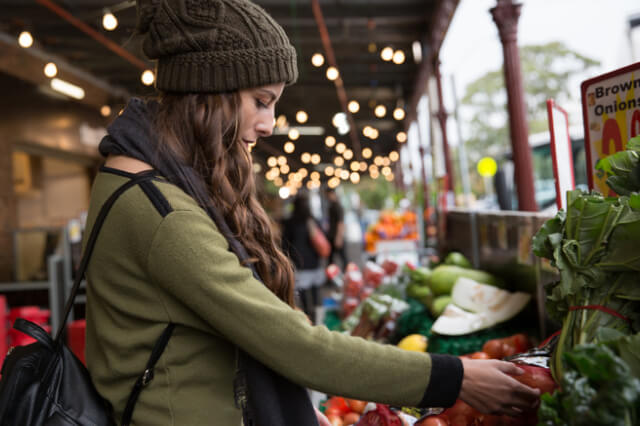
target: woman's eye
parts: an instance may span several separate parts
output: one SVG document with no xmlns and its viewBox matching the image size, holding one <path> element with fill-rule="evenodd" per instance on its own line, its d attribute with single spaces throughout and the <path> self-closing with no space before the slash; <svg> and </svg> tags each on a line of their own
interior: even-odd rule
<svg viewBox="0 0 640 426">
<path fill-rule="evenodd" d="M 256 106 L 259 108 L 268 108 L 268 105 L 260 100 L 261 99 L 256 99 Z"/>
</svg>

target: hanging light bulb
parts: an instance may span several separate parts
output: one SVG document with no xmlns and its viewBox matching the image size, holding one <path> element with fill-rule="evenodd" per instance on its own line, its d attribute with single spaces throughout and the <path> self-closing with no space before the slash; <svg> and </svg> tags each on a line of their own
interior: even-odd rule
<svg viewBox="0 0 640 426">
<path fill-rule="evenodd" d="M 301 156 L 301 161 L 306 164 L 308 164 L 311 160 L 311 154 L 307 152 L 304 152 Z"/>
<path fill-rule="evenodd" d="M 362 150 L 362 154 L 363 158 L 367 159 L 371 158 L 372 154 L 372 150 L 371 149 L 367 147 Z"/>
<path fill-rule="evenodd" d="M 339 75 L 339 73 L 338 69 L 332 66 L 328 68 L 327 67 L 326 76 L 329 80 L 333 81 L 337 79 Z"/>
<path fill-rule="evenodd" d="M 267 159 L 267 163 L 269 167 L 274 167 L 278 164 L 277 161 L 276 157 L 272 156 L 271 156 Z"/>
<path fill-rule="evenodd" d="M 398 161 L 399 157 L 399 153 L 396 151 L 392 151 L 389 153 L 389 157 L 390 161 L 394 162 Z"/>
<path fill-rule="evenodd" d="M 104 105 L 100 108 L 100 112 L 103 117 L 107 117 L 112 114 L 111 113 L 112 111 L 110 106 L 108 105 Z"/>
<path fill-rule="evenodd" d="M 379 133 L 378 129 L 374 128 L 372 128 L 370 132 L 370 133 L 369 137 L 374 140 L 378 138 L 379 134 Z"/>
<path fill-rule="evenodd" d="M 319 164 L 321 161 L 321 156 L 318 154 L 316 153 L 312 155 L 310 159 L 312 164 L 315 165 Z"/>
<path fill-rule="evenodd" d="M 382 60 L 387 61 L 388 61 L 392 60 L 394 53 L 393 49 L 391 47 L 387 46 L 388 47 L 383 48 L 381 52 L 381 56 Z"/>
<path fill-rule="evenodd" d="M 308 118 L 308 114 L 303 110 L 301 110 L 296 113 L 296 119 L 300 124 L 307 122 Z"/>
<path fill-rule="evenodd" d="M 374 115 L 375 113 L 376 117 L 381 118 L 385 116 L 387 111 L 385 106 L 381 104 L 380 104 L 376 106 L 374 110 Z"/>
<path fill-rule="evenodd" d="M 56 76 L 58 71 L 56 66 L 54 62 L 50 62 L 45 65 L 44 69 L 44 73 L 46 77 L 52 78 Z"/>
<path fill-rule="evenodd" d="M 334 159 L 334 165 L 338 167 L 342 167 L 344 164 L 344 158 L 340 156 L 336 156 Z"/>
<path fill-rule="evenodd" d="M 284 151 L 289 154 L 294 152 L 295 148 L 295 145 L 290 141 L 289 141 L 284 144 Z"/>
<path fill-rule="evenodd" d="M 402 50 L 398 50 L 394 52 L 393 55 L 392 59 L 394 63 L 399 65 L 400 64 L 404 63 L 405 59 L 405 55 L 403 51 Z"/>
<path fill-rule="evenodd" d="M 335 137 L 331 136 L 327 136 L 325 139 L 325 145 L 330 148 L 334 146 L 336 144 L 336 140 Z"/>
<path fill-rule="evenodd" d="M 333 166 L 330 166 L 330 165 L 326 167 L 324 171 L 325 175 L 329 176 L 333 176 L 334 172 L 334 170 Z"/>
<path fill-rule="evenodd" d="M 343 157 L 347 160 L 351 160 L 353 157 L 353 151 L 351 149 L 347 149 L 343 154 Z"/>
<path fill-rule="evenodd" d="M 28 48 L 32 46 L 33 42 L 33 38 L 30 32 L 26 31 L 22 31 L 24 32 L 21 32 L 18 38 L 18 42 L 20 46 L 24 48 Z"/>
<path fill-rule="evenodd" d="M 397 142 L 402 143 L 406 142 L 407 140 L 407 135 L 405 132 L 401 131 L 396 134 L 396 138 Z"/>
<path fill-rule="evenodd" d="M 350 179 L 353 184 L 358 184 L 360 180 L 360 176 L 358 172 L 352 172 L 350 175 Z"/>
<path fill-rule="evenodd" d="M 118 25 L 118 21 L 116 17 L 110 12 L 106 12 L 103 16 L 102 23 L 104 29 L 108 31 L 112 31 L 116 29 Z"/>
<path fill-rule="evenodd" d="M 360 108 L 360 106 L 358 102 L 354 100 L 353 100 L 349 102 L 348 107 L 349 111 L 354 114 L 358 112 Z"/>
<path fill-rule="evenodd" d="M 150 70 L 146 70 L 142 73 L 141 78 L 141 80 L 143 84 L 147 86 L 151 86 L 154 82 L 155 81 L 155 77 L 154 73 Z"/>
<path fill-rule="evenodd" d="M 316 53 L 312 56 L 311 60 L 312 64 L 316 67 L 319 67 L 323 65 L 324 63 L 324 56 L 320 53 Z"/>
<path fill-rule="evenodd" d="M 299 138 L 300 134 L 299 130 L 295 128 L 293 128 L 289 130 L 288 135 L 289 139 L 293 140 L 297 140 Z"/>
<path fill-rule="evenodd" d="M 403 108 L 398 107 L 393 111 L 393 115 L 394 119 L 399 120 L 397 121 L 403 120 L 405 116 L 405 112 Z"/>
<path fill-rule="evenodd" d="M 281 166 L 287 164 L 287 160 L 285 156 L 281 155 L 277 157 L 277 164 Z"/>
<path fill-rule="evenodd" d="M 335 150 L 340 154 L 344 153 L 346 149 L 346 145 L 342 142 L 337 144 Z"/>
</svg>

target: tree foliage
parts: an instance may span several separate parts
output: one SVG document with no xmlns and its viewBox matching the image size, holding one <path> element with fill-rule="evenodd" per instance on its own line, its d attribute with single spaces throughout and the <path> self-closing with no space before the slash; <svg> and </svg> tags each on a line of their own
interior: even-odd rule
<svg viewBox="0 0 640 426">
<path fill-rule="evenodd" d="M 546 44 L 520 47 L 521 68 L 524 86 L 529 128 L 530 134 L 548 130 L 546 106 L 546 100 L 552 98 L 562 104 L 575 99 L 578 90 L 569 83 L 573 76 L 579 75 L 600 63 L 595 60 L 573 51 L 560 42 L 553 42 Z M 462 102 L 464 106 L 469 107 L 473 115 L 470 121 L 470 138 L 466 141 L 470 164 L 474 164 L 482 157 L 487 155 L 496 157 L 510 150 L 510 146 L 507 105 L 507 96 L 503 69 L 488 72 L 467 86 Z"/>
</svg>

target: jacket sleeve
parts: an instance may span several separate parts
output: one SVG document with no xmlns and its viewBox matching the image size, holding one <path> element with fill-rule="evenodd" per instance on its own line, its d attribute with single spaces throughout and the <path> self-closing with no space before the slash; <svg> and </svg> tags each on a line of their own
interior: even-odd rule
<svg viewBox="0 0 640 426">
<path fill-rule="evenodd" d="M 311 326 L 304 315 L 294 310 L 253 277 L 250 269 L 242 266 L 235 254 L 229 251 L 227 242 L 210 219 L 203 212 L 178 210 L 167 215 L 157 229 L 149 250 L 147 267 L 152 280 L 194 311 L 216 331 L 270 368 L 302 386 L 330 394 L 398 405 L 423 406 L 451 406 L 458 395 L 462 378 L 461 362 L 455 357 L 411 352 L 331 331 L 323 326 Z"/>
</svg>

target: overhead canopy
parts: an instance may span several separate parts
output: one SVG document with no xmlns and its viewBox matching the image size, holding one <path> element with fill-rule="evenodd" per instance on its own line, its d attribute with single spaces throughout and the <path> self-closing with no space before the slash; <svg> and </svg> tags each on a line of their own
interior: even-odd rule
<svg viewBox="0 0 640 426">
<path fill-rule="evenodd" d="M 397 148 L 396 133 L 405 129 L 405 123 L 392 118 L 392 111 L 400 105 L 410 116 L 422 91 L 459 0 L 323 0 L 319 2 L 348 100 L 357 100 L 361 106 L 359 112 L 353 115 L 361 148 L 370 147 L 374 153 L 384 155 Z M 141 50 L 139 38 L 133 34 L 136 20 L 135 2 L 106 0 L 1 0 L 0 31 L 15 38 L 23 30 L 29 30 L 36 41 L 34 48 L 63 59 L 74 67 L 108 84 L 112 89 L 110 103 L 115 106 L 123 103 L 122 93 L 133 95 L 150 95 L 154 90 L 141 83 L 141 64 L 123 57 L 129 52 L 153 70 L 153 64 L 145 60 Z M 298 52 L 300 76 L 297 84 L 287 88 L 276 110 L 277 115 L 284 114 L 291 126 L 297 125 L 295 118 L 297 110 L 304 110 L 310 118 L 303 126 L 321 126 L 325 135 L 303 135 L 295 143 L 295 151 L 288 156 L 292 167 L 301 166 L 300 155 L 304 152 L 321 154 L 322 162 L 331 162 L 336 152 L 324 144 L 325 137 L 331 134 L 351 148 L 353 141 L 348 134 L 340 135 L 331 123 L 333 115 L 342 110 L 334 83 L 326 78 L 327 60 L 310 0 L 258 0 L 284 28 Z M 286 134 L 273 136 L 256 147 L 254 153 L 263 160 L 274 154 L 284 154 L 283 145 L 288 139 Z M 406 60 L 401 64 L 382 60 L 380 52 L 386 46 L 403 51 Z M 102 26 L 103 13 L 108 9 L 118 18 L 119 26 L 113 31 L 106 31 Z M 362 135 L 362 130 L 367 124 L 379 130 L 379 137 L 374 141 Z M 312 65 L 311 58 L 316 52 L 325 55 L 325 64 L 318 68 Z M 372 106 L 385 105 L 387 112 L 384 118 L 375 117 Z M 124 48 L 121 53 L 105 47 L 105 41 Z M 418 52 L 422 57 L 419 63 L 414 56 L 413 42 L 419 42 Z M 93 30 L 99 37 L 91 36 L 80 28 L 78 22 Z M 72 16 L 67 18 L 53 11 L 55 5 Z M 13 75 L 35 71 L 12 69 Z"/>
</svg>

